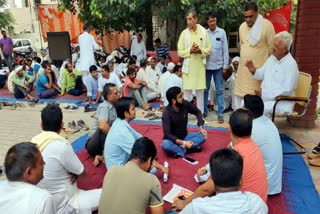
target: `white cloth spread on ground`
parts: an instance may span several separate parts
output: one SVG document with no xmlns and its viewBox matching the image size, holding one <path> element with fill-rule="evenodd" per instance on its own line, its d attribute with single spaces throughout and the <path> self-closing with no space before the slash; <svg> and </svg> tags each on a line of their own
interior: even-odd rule
<svg viewBox="0 0 320 214">
<path fill-rule="evenodd" d="M 249 42 L 252 46 L 254 46 L 260 41 L 262 33 L 262 22 L 263 18 L 262 15 L 258 14 L 258 16 L 252 27 L 250 31 L 249 30 L 248 38 L 247 38 Z"/>
<path fill-rule="evenodd" d="M 190 35 L 190 29 L 188 28 L 185 35 L 185 47 L 186 49 L 190 49 L 191 48 Z M 197 28 L 199 28 L 202 34 L 202 39 L 203 47 L 207 46 L 206 45 L 206 29 L 201 26 L 202 25 L 197 24 Z M 183 62 L 182 71 L 184 73 L 188 73 L 189 71 L 189 66 L 190 60 L 189 62 L 189 57 L 185 57 Z M 206 62 L 206 57 L 204 57 L 203 59 L 203 63 L 205 66 Z"/>
</svg>

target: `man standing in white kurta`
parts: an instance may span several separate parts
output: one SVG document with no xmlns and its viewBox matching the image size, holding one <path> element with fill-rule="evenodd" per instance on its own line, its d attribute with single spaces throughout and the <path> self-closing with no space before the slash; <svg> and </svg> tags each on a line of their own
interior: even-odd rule
<svg viewBox="0 0 320 214">
<path fill-rule="evenodd" d="M 140 65 L 140 62 L 141 60 L 146 58 L 146 48 L 145 43 L 142 38 L 142 34 L 140 32 L 135 40 L 134 38 L 132 41 L 130 55 L 131 56 L 135 55 L 137 58 L 137 65 Z"/>
<path fill-rule="evenodd" d="M 210 52 L 211 48 L 211 44 L 206 29 L 197 23 L 197 14 L 195 10 L 189 10 L 186 17 L 188 28 L 183 31 L 180 36 L 178 43 L 178 53 L 179 57 L 184 58 L 182 69 L 183 75 L 182 75 L 184 95 L 184 99 L 188 101 L 192 101 L 192 90 L 195 89 L 197 101 L 197 106 L 203 114 L 204 108 L 204 101 L 203 94 L 206 87 L 205 68 L 206 61 L 206 57 Z"/>
<path fill-rule="evenodd" d="M 80 49 L 80 61 L 79 70 L 83 73 L 83 77 L 82 79 L 84 84 L 86 85 L 86 79 L 89 74 L 90 74 L 89 69 L 91 65 L 95 65 L 96 63 L 94 56 L 94 51 L 98 49 L 99 49 L 99 47 L 94 38 L 90 33 L 90 27 L 84 24 L 83 29 L 83 33 L 78 37 L 78 41 Z"/>
<path fill-rule="evenodd" d="M 264 111 L 264 115 L 272 113 L 274 102 L 275 104 L 275 97 L 282 95 L 283 96 L 294 96 L 294 92 L 297 84 L 298 74 L 298 67 L 296 62 L 289 51 L 292 43 L 292 37 L 287 31 L 283 31 L 275 35 L 273 42 L 273 55 L 270 56 L 266 62 L 261 68 L 257 69 L 251 60 L 248 60 L 245 65 L 247 66 L 248 70 L 252 73 L 254 78 L 258 80 L 262 80 L 261 88 L 255 91 L 256 94 L 262 97 L 265 106 Z M 291 113 L 294 106 L 294 102 L 282 101 L 277 104 L 276 113 Z"/>
</svg>

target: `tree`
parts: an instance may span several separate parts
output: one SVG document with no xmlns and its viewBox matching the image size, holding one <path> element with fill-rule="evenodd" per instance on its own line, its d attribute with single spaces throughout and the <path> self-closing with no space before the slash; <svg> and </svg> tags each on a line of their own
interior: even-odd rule
<svg viewBox="0 0 320 214">
<path fill-rule="evenodd" d="M 8 29 L 8 27 L 12 26 L 13 23 L 14 25 L 14 19 L 12 15 L 9 11 L 2 11 L 1 13 L 1 9 L 5 7 L 7 3 L 7 1 L 5 0 L 0 0 L 0 29 Z"/>
</svg>

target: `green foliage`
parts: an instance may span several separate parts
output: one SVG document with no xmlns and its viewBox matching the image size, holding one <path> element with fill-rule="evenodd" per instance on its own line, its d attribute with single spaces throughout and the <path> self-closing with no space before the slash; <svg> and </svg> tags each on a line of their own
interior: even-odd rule
<svg viewBox="0 0 320 214">
<path fill-rule="evenodd" d="M 0 29 L 6 29 L 11 26 L 12 26 L 12 25 L 15 21 L 12 15 L 9 11 L 3 11 L 5 12 L 0 12 Z M 0 0 L 0 8 L 2 8 L 7 5 L 5 4 L 7 3 L 6 0 Z"/>
</svg>

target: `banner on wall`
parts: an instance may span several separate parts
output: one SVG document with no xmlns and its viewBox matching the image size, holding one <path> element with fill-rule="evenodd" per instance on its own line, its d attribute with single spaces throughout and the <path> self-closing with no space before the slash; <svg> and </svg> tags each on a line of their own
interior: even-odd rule
<svg viewBox="0 0 320 214">
<path fill-rule="evenodd" d="M 44 41 L 47 42 L 47 32 L 58 32 L 65 31 L 69 32 L 70 38 L 71 43 L 78 43 L 78 36 L 83 32 L 82 28 L 84 24 L 79 20 L 77 15 L 74 15 L 69 11 L 62 12 L 57 10 L 57 7 L 53 5 L 43 5 L 38 7 L 38 13 L 41 29 L 41 33 Z M 102 47 L 102 39 L 104 46 L 104 51 L 110 53 L 115 49 L 120 47 L 121 45 L 126 47 L 130 47 L 130 35 L 128 31 L 120 32 L 115 32 L 106 35 L 102 38 L 98 36 L 92 31 L 90 32 L 95 38 L 98 44 Z"/>
<path fill-rule="evenodd" d="M 276 10 L 269 11 L 265 11 L 264 13 L 264 17 L 270 21 L 273 25 L 276 33 L 283 31 L 290 31 L 290 18 L 292 7 L 292 0 L 290 0 L 287 4 L 280 8 Z"/>
</svg>

